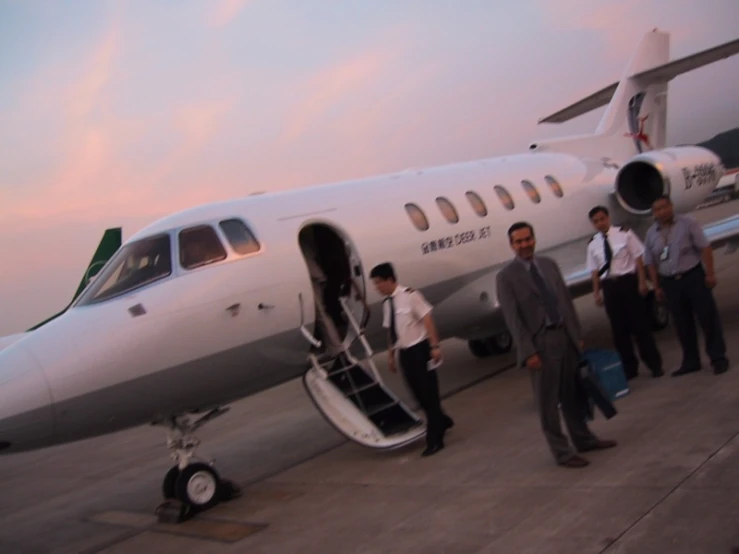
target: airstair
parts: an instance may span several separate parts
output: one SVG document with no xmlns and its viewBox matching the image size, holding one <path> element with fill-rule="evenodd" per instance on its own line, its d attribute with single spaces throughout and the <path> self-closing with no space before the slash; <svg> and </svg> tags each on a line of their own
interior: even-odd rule
<svg viewBox="0 0 739 554">
<path fill-rule="evenodd" d="M 354 336 L 345 340 L 343 350 L 338 356 L 321 358 L 312 352 L 309 356 L 311 366 L 304 375 L 304 385 L 317 408 L 336 429 L 349 439 L 361 445 L 378 449 L 396 448 L 414 441 L 425 435 L 425 424 L 384 385 L 372 358 L 373 352 L 364 335 L 364 330 L 359 324 L 347 304 L 347 299 L 343 296 L 340 301 L 344 312 L 354 332 Z M 301 331 L 309 342 L 316 346 L 321 344 L 303 324 Z M 363 354 L 361 361 L 351 353 L 351 348 L 357 340 L 361 343 Z"/>
</svg>

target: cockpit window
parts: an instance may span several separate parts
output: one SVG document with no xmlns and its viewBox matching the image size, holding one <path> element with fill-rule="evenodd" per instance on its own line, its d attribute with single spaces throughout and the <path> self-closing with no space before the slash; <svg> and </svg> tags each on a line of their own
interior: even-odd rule
<svg viewBox="0 0 739 554">
<path fill-rule="evenodd" d="M 90 285 L 81 297 L 78 305 L 84 305 L 108 299 L 120 295 L 169 276 L 172 270 L 171 259 L 171 244 L 169 235 L 160 235 L 147 238 L 125 245 L 112 257 L 110 261 Z"/>
<path fill-rule="evenodd" d="M 179 234 L 179 243 L 180 263 L 184 269 L 192 269 L 227 259 L 227 254 L 214 229 L 208 225 L 201 225 L 182 230 Z"/>
<path fill-rule="evenodd" d="M 226 236 L 231 246 L 235 252 L 241 255 L 251 254 L 259 251 L 261 247 L 259 243 L 244 222 L 238 219 L 230 219 L 219 222 L 220 227 Z"/>
</svg>

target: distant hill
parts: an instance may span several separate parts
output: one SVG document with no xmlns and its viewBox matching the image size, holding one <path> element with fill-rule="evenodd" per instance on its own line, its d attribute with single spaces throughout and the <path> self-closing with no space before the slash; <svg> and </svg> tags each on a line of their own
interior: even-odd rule
<svg viewBox="0 0 739 554">
<path fill-rule="evenodd" d="M 724 166 L 728 169 L 739 167 L 739 128 L 735 128 L 718 134 L 708 140 L 698 143 L 697 146 L 703 147 L 712 151 L 720 157 Z"/>
</svg>

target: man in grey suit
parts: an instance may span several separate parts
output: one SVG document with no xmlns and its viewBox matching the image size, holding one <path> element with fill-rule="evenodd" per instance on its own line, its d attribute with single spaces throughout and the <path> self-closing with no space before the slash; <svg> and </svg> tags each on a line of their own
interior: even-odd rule
<svg viewBox="0 0 739 554">
<path fill-rule="evenodd" d="M 574 305 L 559 268 L 555 261 L 547 257 L 534 256 L 535 238 L 532 226 L 525 222 L 517 222 L 508 229 L 510 244 L 517 257 L 497 274 L 497 297 L 508 328 L 517 347 L 518 367 L 526 366 L 530 373 L 542 428 L 552 454 L 559 465 L 576 468 L 587 466 L 589 462 L 577 454 L 561 430 L 558 405 L 561 404 L 564 419 L 574 446 L 580 452 L 616 447 L 616 441 L 598 439 L 587 426 L 577 400 L 577 365 L 583 346 L 581 326 Z"/>
</svg>

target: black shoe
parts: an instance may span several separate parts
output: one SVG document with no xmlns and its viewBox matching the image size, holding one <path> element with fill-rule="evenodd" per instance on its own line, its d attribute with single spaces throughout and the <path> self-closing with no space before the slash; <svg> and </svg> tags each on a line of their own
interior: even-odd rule
<svg viewBox="0 0 739 554">
<path fill-rule="evenodd" d="M 585 459 L 576 455 L 574 455 L 566 460 L 558 463 L 558 465 L 565 467 L 572 468 L 582 468 L 588 466 L 589 462 Z"/>
<path fill-rule="evenodd" d="M 654 378 L 658 378 L 663 376 L 664 374 L 664 372 L 662 368 L 658 368 L 657 370 L 653 370 L 652 373 L 652 377 Z"/>
<path fill-rule="evenodd" d="M 444 447 L 443 443 L 437 443 L 437 444 L 430 446 L 429 446 L 422 452 L 421 456 L 423 457 L 427 457 L 435 454 L 442 450 Z"/>
<path fill-rule="evenodd" d="M 443 426 L 443 430 L 445 431 L 454 427 L 454 422 L 450 417 L 446 416 L 444 418 Z"/>
<path fill-rule="evenodd" d="M 713 364 L 714 372 L 716 375 L 724 373 L 729 370 L 729 363 L 727 359 L 716 360 Z"/>
<path fill-rule="evenodd" d="M 701 370 L 701 366 L 689 367 L 682 367 L 681 365 L 681 367 L 674 371 L 672 374 L 673 377 L 676 377 L 696 372 Z"/>
</svg>

